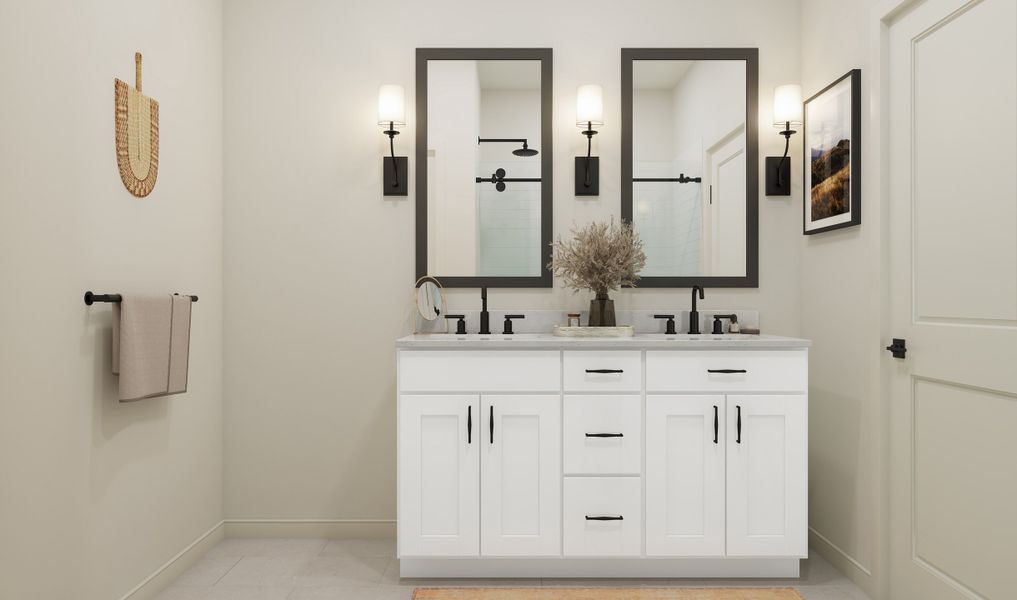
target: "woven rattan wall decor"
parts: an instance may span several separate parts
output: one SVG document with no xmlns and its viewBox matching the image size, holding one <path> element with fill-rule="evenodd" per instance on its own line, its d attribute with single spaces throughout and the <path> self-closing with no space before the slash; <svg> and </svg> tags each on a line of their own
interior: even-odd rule
<svg viewBox="0 0 1017 600">
<path fill-rule="evenodd" d="M 159 107 L 158 102 L 142 94 L 142 73 L 141 69 L 142 55 L 135 52 L 136 81 L 134 89 L 120 79 L 115 79 L 115 136 L 117 161 L 121 178 L 128 191 L 135 196 L 144 197 L 150 194 L 155 184 L 158 172 L 159 144 Z"/>
</svg>

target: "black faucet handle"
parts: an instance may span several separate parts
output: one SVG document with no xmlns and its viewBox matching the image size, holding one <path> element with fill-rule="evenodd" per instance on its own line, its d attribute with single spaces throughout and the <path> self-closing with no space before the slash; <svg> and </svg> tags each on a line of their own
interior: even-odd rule
<svg viewBox="0 0 1017 600">
<path fill-rule="evenodd" d="M 657 314 L 653 315 L 655 319 L 667 319 L 666 326 L 666 330 L 665 334 L 670 335 L 676 334 L 675 323 L 674 319 L 676 315 L 672 314 Z"/>
<path fill-rule="evenodd" d="M 713 334 L 723 334 L 723 328 L 722 319 L 728 319 L 732 323 L 737 323 L 737 314 L 714 314 L 713 329 Z"/>
<path fill-rule="evenodd" d="M 524 319 L 526 315 L 518 314 L 506 314 L 505 317 L 503 333 L 505 335 L 513 334 L 512 323 L 512 319 Z"/>
<path fill-rule="evenodd" d="M 445 319 L 458 319 L 456 334 L 467 334 L 465 319 L 465 315 L 461 314 L 449 314 L 445 315 Z"/>
</svg>

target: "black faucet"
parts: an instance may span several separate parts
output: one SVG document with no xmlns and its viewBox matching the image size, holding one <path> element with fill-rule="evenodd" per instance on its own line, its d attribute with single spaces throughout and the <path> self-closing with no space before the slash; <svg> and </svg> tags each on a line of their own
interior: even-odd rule
<svg viewBox="0 0 1017 600">
<path fill-rule="evenodd" d="M 506 314 L 505 317 L 503 334 L 506 335 L 513 334 L 512 319 L 521 319 L 525 318 L 525 315 L 519 314 Z"/>
<path fill-rule="evenodd" d="M 480 313 L 480 325 L 479 334 L 490 334 L 490 315 L 487 306 L 487 287 L 485 286 L 481 288 L 482 311 Z"/>
<path fill-rule="evenodd" d="M 704 289 L 700 286 L 697 285 L 692 287 L 692 308 L 690 313 L 689 334 L 700 334 L 699 313 L 697 309 L 697 290 L 699 299 L 705 299 Z"/>
</svg>

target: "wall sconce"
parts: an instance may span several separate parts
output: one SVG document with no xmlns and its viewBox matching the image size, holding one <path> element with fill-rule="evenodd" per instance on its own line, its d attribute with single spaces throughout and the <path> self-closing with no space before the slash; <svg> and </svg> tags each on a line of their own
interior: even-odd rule
<svg viewBox="0 0 1017 600">
<path fill-rule="evenodd" d="M 575 196 L 599 196 L 599 157 L 591 157 L 592 143 L 592 137 L 598 133 L 593 127 L 603 126 L 603 93 L 601 85 L 591 84 L 579 86 L 577 93 L 577 126 L 586 128 L 582 132 L 588 139 L 588 148 L 587 157 L 575 157 Z"/>
<path fill-rule="evenodd" d="M 398 128 L 406 125 L 404 106 L 404 90 L 401 85 L 393 84 L 380 85 L 378 96 L 378 125 L 388 128 L 382 132 L 390 138 L 390 150 L 391 156 L 383 159 L 383 196 L 407 196 L 408 184 L 408 160 L 406 156 L 397 157 L 394 153 L 394 137 L 399 134 Z"/>
<path fill-rule="evenodd" d="M 791 194 L 790 162 L 788 155 L 790 137 L 796 133 L 791 126 L 803 124 L 803 115 L 801 91 L 801 86 L 796 84 L 779 85 L 774 92 L 774 127 L 783 127 L 779 134 L 785 137 L 785 148 L 783 157 L 766 157 L 766 179 L 765 188 L 767 196 L 786 196 Z"/>
</svg>

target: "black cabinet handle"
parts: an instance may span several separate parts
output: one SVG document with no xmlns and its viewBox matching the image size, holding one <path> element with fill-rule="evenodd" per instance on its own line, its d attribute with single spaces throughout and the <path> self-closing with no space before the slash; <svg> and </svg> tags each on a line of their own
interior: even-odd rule
<svg viewBox="0 0 1017 600">
<path fill-rule="evenodd" d="M 736 406 L 737 413 L 736 422 L 737 434 L 736 443 L 741 444 L 741 428 L 742 430 L 741 421 L 741 409 L 740 405 Z"/>
<path fill-rule="evenodd" d="M 472 444 L 472 404 L 468 408 L 468 417 L 467 421 L 468 437 L 468 444 Z"/>
<path fill-rule="evenodd" d="M 708 373 L 725 374 L 747 373 L 746 369 L 708 369 Z"/>
<path fill-rule="evenodd" d="M 491 404 L 489 415 L 489 431 L 490 443 L 493 444 L 494 432 L 493 406 Z"/>
<path fill-rule="evenodd" d="M 593 438 L 619 438 L 623 437 L 623 433 L 586 433 L 584 437 Z"/>
<path fill-rule="evenodd" d="M 608 521 L 623 520 L 623 515 L 611 516 L 596 516 L 586 515 L 585 519 L 589 521 Z"/>
<path fill-rule="evenodd" d="M 623 369 L 585 369 L 586 373 L 604 374 L 619 373 L 623 373 Z"/>
<path fill-rule="evenodd" d="M 719 442 L 719 413 L 718 406 L 714 405 L 714 438 L 713 443 L 718 444 Z"/>
</svg>

